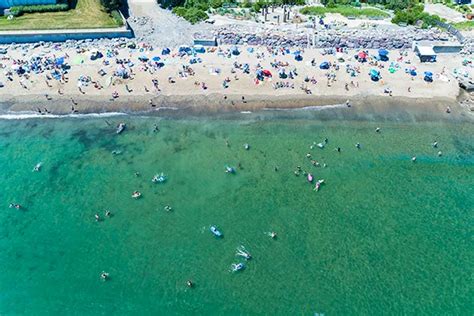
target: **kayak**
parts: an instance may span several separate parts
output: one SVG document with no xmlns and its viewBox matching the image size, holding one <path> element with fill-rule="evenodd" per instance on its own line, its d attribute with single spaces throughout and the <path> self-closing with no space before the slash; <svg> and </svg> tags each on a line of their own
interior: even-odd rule
<svg viewBox="0 0 474 316">
<path fill-rule="evenodd" d="M 211 226 L 210 229 L 211 232 L 217 237 L 222 237 L 222 234 L 215 226 Z"/>
</svg>

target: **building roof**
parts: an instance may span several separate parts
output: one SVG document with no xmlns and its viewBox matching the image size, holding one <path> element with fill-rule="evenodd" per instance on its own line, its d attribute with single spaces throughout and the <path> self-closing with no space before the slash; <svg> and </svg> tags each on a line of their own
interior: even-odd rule
<svg viewBox="0 0 474 316">
<path fill-rule="evenodd" d="M 417 48 L 419 55 L 424 56 L 436 56 L 436 53 L 434 51 L 432 46 L 423 46 L 417 45 Z"/>
</svg>

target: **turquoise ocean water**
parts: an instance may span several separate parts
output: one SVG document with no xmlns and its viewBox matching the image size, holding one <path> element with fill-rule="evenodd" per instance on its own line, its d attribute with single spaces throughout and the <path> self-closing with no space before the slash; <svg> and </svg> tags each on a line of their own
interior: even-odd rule
<svg viewBox="0 0 474 316">
<path fill-rule="evenodd" d="M 0 315 L 193 314 L 351 315 L 414 314 L 438 315 L 442 314 L 467 315 L 474 309 L 473 298 L 474 125 L 468 122 L 420 122 L 357 120 L 320 120 L 316 117 L 294 116 L 276 118 L 262 114 L 248 117 L 202 117 L 192 118 L 122 117 L 71 119 L 0 120 Z M 245 262 L 234 255 L 241 244 L 254 256 L 240 273 L 229 272 L 232 263 Z M 297 165 L 326 182 L 316 193 L 303 175 L 293 175 Z M 164 184 L 151 183 L 151 179 L 157 172 L 164 172 L 169 178 Z M 209 225 L 217 225 L 224 235 L 222 239 L 213 238 Z M 114 126 L 121 121 L 128 123 L 126 131 L 116 136 Z M 328 164 L 325 168 L 312 166 L 306 153 L 322 164 Z M 236 166 L 237 172 L 233 175 L 224 173 L 224 165 Z M 323 149 L 309 147 L 326 139 L 329 144 Z M 11 202 L 25 206 L 21 211 L 8 207 Z M 99 277 L 103 270 L 111 275 L 105 283 Z M 130 196 L 137 189 L 143 197 L 135 201 Z M 42 162 L 41 172 L 31 172 L 37 162 Z M 274 241 L 265 233 L 278 232 L 278 238 Z M 186 286 L 187 279 L 192 279 L 196 286 L 191 289 Z M 112 218 L 103 217 L 106 208 L 112 211 Z M 104 220 L 95 222 L 94 213 L 100 213 Z M 159 124 L 160 132 L 153 132 L 153 124 Z M 173 206 L 170 213 L 163 209 L 165 205 Z M 244 142 L 250 144 L 250 151 L 243 148 Z M 431 148 L 434 141 L 439 142 L 439 148 Z M 379 126 L 383 127 L 380 134 L 373 131 Z"/>
</svg>

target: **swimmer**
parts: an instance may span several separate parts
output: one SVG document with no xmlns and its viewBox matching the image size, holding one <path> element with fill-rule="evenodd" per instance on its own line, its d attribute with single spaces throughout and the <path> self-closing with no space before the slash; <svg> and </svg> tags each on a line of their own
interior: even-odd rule
<svg viewBox="0 0 474 316">
<path fill-rule="evenodd" d="M 361 147 L 360 143 L 356 143 L 356 145 L 355 145 L 357 149 L 360 149 Z"/>
<path fill-rule="evenodd" d="M 351 105 L 348 99 L 346 102 L 346 106 L 349 107 L 351 107 Z"/>
<path fill-rule="evenodd" d="M 100 278 L 105 281 L 106 280 L 109 278 L 109 273 L 103 271 L 100 275 Z"/>
<path fill-rule="evenodd" d="M 411 160 L 413 161 L 411 162 L 416 162 L 417 158 L 416 156 L 413 156 Z"/>
<path fill-rule="evenodd" d="M 111 212 L 108 210 L 105 211 L 105 216 L 108 217 L 112 216 L 111 215 Z"/>
<path fill-rule="evenodd" d="M 336 148 L 337 152 L 341 152 L 341 148 L 339 147 Z"/>
<path fill-rule="evenodd" d="M 187 282 L 186 283 L 189 288 L 192 288 L 194 285 L 192 281 L 191 280 L 187 280 Z"/>
<path fill-rule="evenodd" d="M 137 177 L 141 176 L 139 175 L 141 174 L 137 171 L 133 174 Z"/>
<path fill-rule="evenodd" d="M 377 127 L 375 131 L 378 133 L 381 131 L 380 127 Z"/>
<path fill-rule="evenodd" d="M 437 155 L 438 153 L 438 157 L 441 157 L 442 156 L 442 152 L 440 151 L 438 151 Z"/>
<path fill-rule="evenodd" d="M 100 217 L 99 214 L 96 213 L 94 216 L 96 221 L 98 221 L 96 222 L 100 221 Z"/>
<path fill-rule="evenodd" d="M 436 140 L 433 144 L 432 142 L 432 147 L 435 148 L 439 147 L 438 146 L 438 142 Z"/>
<path fill-rule="evenodd" d="M 272 239 L 276 239 L 277 235 L 277 233 L 276 232 L 272 232 L 271 231 L 270 236 Z"/>
<path fill-rule="evenodd" d="M 309 153 L 307 153 L 306 156 L 307 158 L 311 158 L 311 154 Z"/>
</svg>

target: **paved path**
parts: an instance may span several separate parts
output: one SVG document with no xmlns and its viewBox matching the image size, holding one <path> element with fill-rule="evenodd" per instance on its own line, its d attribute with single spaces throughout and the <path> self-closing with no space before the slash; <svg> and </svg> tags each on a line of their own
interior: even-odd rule
<svg viewBox="0 0 474 316">
<path fill-rule="evenodd" d="M 457 22 L 461 22 L 466 20 L 461 13 L 442 4 L 435 4 L 425 3 L 425 9 L 424 11 L 430 14 L 435 14 L 441 17 L 446 19 L 448 23 Z"/>
<path fill-rule="evenodd" d="M 193 34 L 198 31 L 202 30 L 205 26 L 201 24 L 199 25 L 192 25 L 183 19 L 172 14 L 171 11 L 160 8 L 155 0 L 129 0 L 130 17 L 128 20 L 138 39 L 145 39 L 160 47 L 169 46 L 175 46 L 183 44 L 191 45 L 193 41 Z"/>
</svg>

